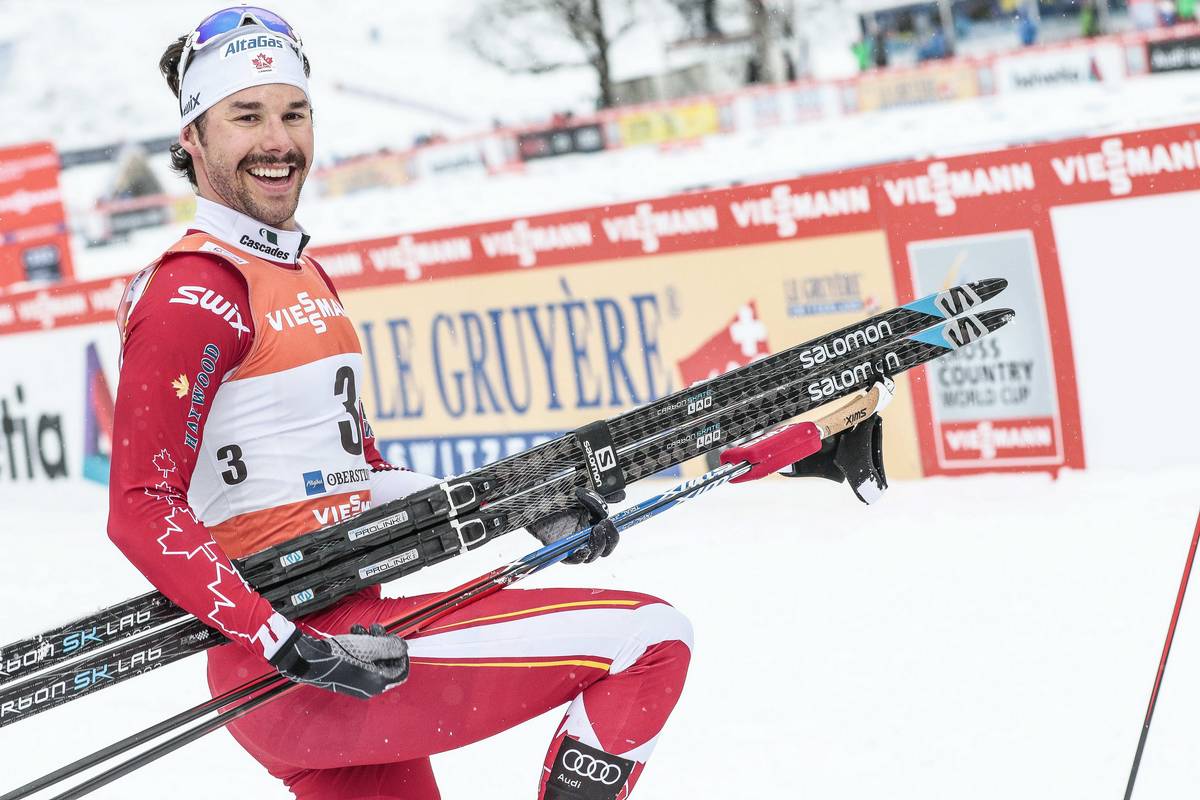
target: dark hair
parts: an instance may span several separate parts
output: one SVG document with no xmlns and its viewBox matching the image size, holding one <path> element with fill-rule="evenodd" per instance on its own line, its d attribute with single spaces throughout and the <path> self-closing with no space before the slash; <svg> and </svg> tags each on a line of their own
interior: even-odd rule
<svg viewBox="0 0 1200 800">
<path fill-rule="evenodd" d="M 177 100 L 179 99 L 180 91 L 178 66 L 187 38 L 186 34 L 179 37 L 170 44 L 163 53 L 159 62 L 159 69 Z M 198 187 L 192 156 L 177 142 L 170 145 L 171 170 L 186 177 L 193 187 Z M 206 111 L 194 121 L 199 142 L 204 145 L 206 121 Z M 310 75 L 310 66 L 306 55 L 301 54 L 305 75 Z"/>
</svg>

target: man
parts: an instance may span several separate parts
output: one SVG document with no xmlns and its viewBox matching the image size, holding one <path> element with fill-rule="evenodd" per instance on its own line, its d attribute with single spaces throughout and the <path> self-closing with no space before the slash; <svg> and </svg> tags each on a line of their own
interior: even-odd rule
<svg viewBox="0 0 1200 800">
<path fill-rule="evenodd" d="M 361 412 L 362 361 L 358 338 L 330 280 L 304 250 L 309 238 L 293 218 L 313 154 L 313 117 L 301 40 L 286 22 L 266 9 L 242 7 L 217 12 L 167 49 L 159 66 L 180 103 L 181 133 L 172 161 L 197 189 L 197 215 L 191 231 L 130 282 L 119 316 L 124 348 L 114 423 L 109 532 L 116 545 L 166 596 L 232 640 L 210 652 L 209 683 L 214 696 L 274 667 L 303 687 L 231 724 L 232 735 L 259 761 L 304 800 L 439 797 L 428 755 L 479 741 L 561 704 L 570 704 L 546 755 L 537 797 L 578 800 L 616 800 L 630 793 L 681 690 L 690 658 L 691 626 L 674 608 L 648 595 L 604 590 L 506 590 L 451 614 L 407 643 L 376 628 L 424 599 L 381 599 L 378 589 L 362 591 L 293 625 L 239 578 L 230 561 L 313 530 L 329 506 L 386 502 L 437 482 L 434 478 L 394 469 L 381 458 Z M 537 528 L 544 541 L 576 529 L 575 514 Z M 594 555 L 610 551 L 615 541 L 594 541 Z M 314 471 L 337 480 L 305 480 Z"/>
</svg>

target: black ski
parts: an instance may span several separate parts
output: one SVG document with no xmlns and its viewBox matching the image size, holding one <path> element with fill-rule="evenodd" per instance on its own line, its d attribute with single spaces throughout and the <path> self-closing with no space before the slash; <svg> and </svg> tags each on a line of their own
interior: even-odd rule
<svg viewBox="0 0 1200 800">
<path fill-rule="evenodd" d="M 423 538 L 421 566 L 455 554 L 454 540 L 473 542 L 481 533 L 496 534 L 473 525 L 460 537 L 461 525 L 430 527 L 480 509 L 483 504 L 539 484 L 559 473 L 584 465 L 583 449 L 574 435 L 568 435 L 449 480 L 434 489 L 371 510 L 353 520 L 325 528 L 243 560 L 238 567 L 252 584 L 265 587 L 352 556 L 355 549 L 377 549 L 391 539 L 409 541 L 414 531 L 427 530 Z M 832 356 L 903 336 L 971 310 L 1002 292 L 1008 284 L 1004 279 L 989 279 L 953 287 L 879 314 L 639 408 L 581 430 L 586 440 L 588 428 L 605 426 L 618 449 L 635 442 L 644 434 L 671 429 L 711 415 L 790 378 L 796 370 L 826 364 Z M 12 643 L 0 650 L 0 685 L 182 616 L 186 613 L 158 592 L 151 592 L 28 639 Z M 395 551 L 398 556 L 413 549 L 408 543 Z"/>
<path fill-rule="evenodd" d="M 395 502 L 375 507 L 347 522 L 315 531 L 239 560 L 238 570 L 250 584 L 264 587 L 278 584 L 284 577 L 313 571 L 333 561 L 341 561 L 356 551 L 379 546 L 385 537 L 401 536 L 470 514 L 488 503 L 517 494 L 564 472 L 587 469 L 590 484 L 605 496 L 648 474 L 640 470 L 635 476 L 623 475 L 621 453 L 646 438 L 715 419 L 723 412 L 808 374 L 822 371 L 835 361 L 896 341 L 972 310 L 1002 292 L 1008 284 L 1004 279 L 989 279 L 957 286 L 876 315 L 624 413 L 604 422 L 598 422 Z M 462 537 L 467 543 L 487 532 L 473 524 Z M 680 462 L 666 459 L 660 469 Z"/>
<path fill-rule="evenodd" d="M 1012 318 L 1012 310 L 1001 309 L 960 317 L 898 340 L 878 345 L 825 369 L 771 388 L 745 402 L 680 429 L 669 430 L 617 452 L 625 484 L 632 483 L 870 386 L 880 375 L 894 376 L 998 330 Z M 316 611 L 363 587 L 396 579 L 485 543 L 509 531 L 522 528 L 550 514 L 573 507 L 574 490 L 592 482 L 586 470 L 561 473 L 542 484 L 490 503 L 479 510 L 414 531 L 410 523 L 390 526 L 383 541 L 375 547 L 278 585 L 258 589 L 281 613 L 293 618 Z M 380 512 L 395 517 L 406 498 L 381 507 Z M 372 525 L 360 516 L 349 525 Z"/>
<path fill-rule="evenodd" d="M 146 631 L 177 618 L 185 613 L 159 592 L 153 591 L 106 608 L 88 617 L 48 631 L 32 638 L 18 641 L 6 646 L 0 653 L 0 683 L 12 681 L 16 678 L 51 666 L 64 660 Z"/>
<path fill-rule="evenodd" d="M 729 430 L 754 432 L 795 415 L 868 386 L 882 373 L 891 376 L 926 362 L 999 329 L 1012 318 L 1011 310 L 1002 309 L 959 318 L 863 353 L 806 378 L 771 390 L 725 413 Z M 108 650 L 98 652 L 62 668 L 0 690 L 0 727 L 225 641 L 222 635 L 192 617 Z M 421 559 L 403 558 L 397 563 L 379 565 L 380 548 L 345 563 L 336 563 L 320 573 L 297 578 L 267 592 L 286 615 L 299 617 L 362 587 L 390 580 L 414 570 Z M 552 511 L 567 507 L 571 487 L 588 483 L 586 471 L 580 470 L 492 504 L 474 515 L 499 532 L 524 526 Z M 685 460 L 743 435 L 722 436 L 719 441 L 708 441 L 691 427 L 685 435 L 658 436 L 627 458 L 630 481 L 656 473 L 671 459 Z M 466 547 L 456 532 L 436 561 L 456 554 Z M 435 525 L 434 530 L 463 523 L 461 519 Z M 433 542 L 430 531 L 419 531 L 412 535 Z M 393 542 L 384 546 L 390 553 L 406 542 Z"/>
</svg>

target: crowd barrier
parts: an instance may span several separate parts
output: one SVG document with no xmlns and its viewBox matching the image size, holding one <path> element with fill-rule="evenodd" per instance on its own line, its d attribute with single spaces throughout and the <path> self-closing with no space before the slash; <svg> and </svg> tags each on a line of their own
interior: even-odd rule
<svg viewBox="0 0 1200 800">
<path fill-rule="evenodd" d="M 964 57 L 932 61 L 916 66 L 873 70 L 848 79 L 800 81 L 781 85 L 753 86 L 733 92 L 606 109 L 590 117 L 566 116 L 544 125 L 498 130 L 450 142 L 435 143 L 392 156 L 414 166 L 396 178 L 396 184 L 431 173 L 420 162 L 440 161 L 439 173 L 469 168 L 494 173 L 518 168 L 527 162 L 560 156 L 647 145 L 668 146 L 720 133 L 752 131 L 866 112 L 1055 87 L 1119 82 L 1130 77 L 1200 68 L 1200 26 L 1190 24 L 1164 29 L 1038 45 L 985 57 Z M 361 173 L 361 164 L 329 166 L 321 173 L 336 181 L 338 172 Z"/>
<path fill-rule="evenodd" d="M 1174 28 L 1035 46 L 983 58 L 957 58 L 929 62 L 915 67 L 874 70 L 849 79 L 752 86 L 734 92 L 609 109 L 588 117 L 561 115 L 551 123 L 523 128 L 503 128 L 456 139 L 435 141 L 416 148 L 367 153 L 320 166 L 311 176 L 311 184 L 321 196 L 334 197 L 452 174 L 490 175 L 519 171 L 529 162 L 570 155 L 641 146 L 673 147 L 716 134 L 754 131 L 859 113 L 1053 87 L 1117 82 L 1135 76 L 1200 69 L 1200 25 L 1181 25 Z M 136 229 L 175 222 L 180 199 L 164 195 L 140 199 L 136 205 L 103 202 L 72 219 L 87 242 L 100 245 Z M 64 276 L 70 276 L 69 253 L 59 246 L 25 247 L 25 265 L 4 254 L 5 232 L 0 229 L 0 286 L 22 279 L 18 266 L 38 277 L 62 268 Z M 117 145 L 60 153 L 62 168 L 106 160 L 121 150 Z M 149 152 L 160 152 L 172 141 L 169 136 L 140 143 Z M 0 182 L 0 209 L 5 202 L 4 187 Z"/>
</svg>

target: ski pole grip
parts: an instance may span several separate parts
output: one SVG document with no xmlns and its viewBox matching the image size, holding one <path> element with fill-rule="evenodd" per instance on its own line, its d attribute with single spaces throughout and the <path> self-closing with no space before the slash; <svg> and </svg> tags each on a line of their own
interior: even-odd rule
<svg viewBox="0 0 1200 800">
<path fill-rule="evenodd" d="M 753 468 L 745 474 L 732 479 L 730 483 L 739 483 L 758 479 L 778 471 L 818 451 L 821 447 L 821 430 L 814 422 L 805 421 L 786 425 L 769 431 L 743 444 L 728 448 L 720 454 L 721 464 L 735 465 L 749 462 Z"/>
</svg>

